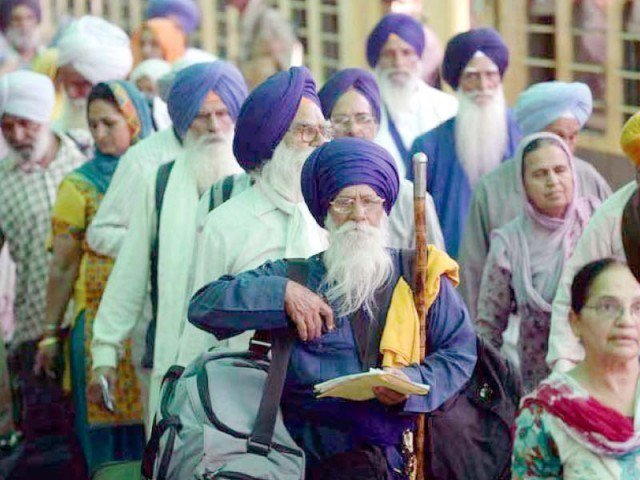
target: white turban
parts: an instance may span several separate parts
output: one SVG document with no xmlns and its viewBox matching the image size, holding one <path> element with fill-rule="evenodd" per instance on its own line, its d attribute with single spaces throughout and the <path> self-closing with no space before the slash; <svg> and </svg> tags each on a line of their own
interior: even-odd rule
<svg viewBox="0 0 640 480">
<path fill-rule="evenodd" d="M 157 83 L 158 79 L 171 71 L 171 64 L 161 59 L 149 59 L 140 63 L 130 74 L 130 81 L 134 83 L 145 76 L 150 78 L 154 84 Z"/>
<path fill-rule="evenodd" d="M 50 78 L 44 75 L 24 70 L 18 70 L 0 77 L 0 96 L 2 100 L 0 107 L 1 114 L 8 114 L 39 123 L 48 123 L 53 112 L 55 97 L 54 87 Z"/>
<path fill-rule="evenodd" d="M 129 38 L 123 30 L 115 25 L 95 16 L 83 16 L 67 27 L 58 43 L 58 66 L 70 65 L 92 84 L 113 80 L 125 79 L 130 72 L 133 62 Z"/>
</svg>

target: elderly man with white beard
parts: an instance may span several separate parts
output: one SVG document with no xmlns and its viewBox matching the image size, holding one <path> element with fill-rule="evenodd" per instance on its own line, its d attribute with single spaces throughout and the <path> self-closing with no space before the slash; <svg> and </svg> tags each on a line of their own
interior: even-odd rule
<svg viewBox="0 0 640 480">
<path fill-rule="evenodd" d="M 165 163 L 143 179 L 137 187 L 142 190 L 141 200 L 133 206 L 134 212 L 103 296 L 94 324 L 94 334 L 91 349 L 95 384 L 103 374 L 111 383 L 116 376 L 117 354 L 120 346 L 131 334 L 142 314 L 150 281 L 153 317 L 147 333 L 147 350 L 145 354 L 145 366 L 151 367 L 147 421 L 154 415 L 162 376 L 177 360 L 179 336 L 183 328 L 190 291 L 191 268 L 196 236 L 196 212 L 200 196 L 216 180 L 241 171 L 232 151 L 234 121 L 247 92 L 246 85 L 238 71 L 224 61 L 194 65 L 179 72 L 172 86 L 169 107 L 176 133 L 184 142 L 184 147 L 174 161 Z"/>
<path fill-rule="evenodd" d="M 325 118 L 331 121 L 334 130 L 335 138 L 356 137 L 372 141 L 378 132 L 381 116 L 381 103 L 380 92 L 374 76 L 367 71 L 357 68 L 350 68 L 339 71 L 330 77 L 318 93 Z M 389 246 L 396 248 L 413 248 L 415 241 L 413 202 L 413 185 L 406 179 L 401 177 L 398 199 L 389 217 Z M 427 193 L 426 201 L 428 228 L 428 241 L 442 250 L 444 247 L 444 241 L 432 198 Z"/>
<path fill-rule="evenodd" d="M 2 133 L 10 149 L 9 155 L 0 162 L 0 248 L 6 242 L 17 269 L 16 293 L 14 302 L 15 328 L 8 355 L 10 373 L 21 394 L 41 388 L 51 394 L 50 401 L 60 398 L 56 380 L 36 376 L 33 371 L 37 343 L 43 333 L 50 252 L 45 248 L 50 229 L 50 211 L 56 197 L 58 185 L 66 175 L 81 165 L 86 159 L 73 140 L 65 135 L 52 130 L 49 123 L 54 104 L 54 86 L 48 77 L 28 71 L 16 71 L 0 77 L 0 97 L 5 99 L 0 107 Z M 23 406 L 33 398 L 16 398 Z"/>
<path fill-rule="evenodd" d="M 388 14 L 383 17 L 370 34 L 367 43 L 367 61 L 374 70 L 380 87 L 383 103 L 383 112 L 380 123 L 380 128 L 375 141 L 389 151 L 395 159 L 401 178 L 410 176 L 408 149 L 419 135 L 436 127 L 456 114 L 458 103 L 454 97 L 428 85 L 421 78 L 421 57 L 425 48 L 425 37 L 422 25 L 411 16 L 400 14 Z"/>
<path fill-rule="evenodd" d="M 132 69 L 133 59 L 128 35 L 119 27 L 101 18 L 93 16 L 83 16 L 69 25 L 64 31 L 57 45 L 58 53 L 58 78 L 62 85 L 65 94 L 62 114 L 56 122 L 57 128 L 66 131 L 73 129 L 88 130 L 87 119 L 87 97 L 93 85 L 102 82 L 125 79 Z"/>
<path fill-rule="evenodd" d="M 325 252 L 308 258 L 306 286 L 287 280 L 287 260 L 269 262 L 256 269 L 233 276 L 227 275 L 205 286 L 194 295 L 189 308 L 189 321 L 221 339 L 228 338 L 247 330 L 272 330 L 291 327 L 296 333 L 281 403 L 285 424 L 296 443 L 304 449 L 307 479 L 406 478 L 406 458 L 402 452 L 403 432 L 414 428 L 415 414 L 433 411 L 458 391 L 469 379 L 476 361 L 475 333 L 463 303 L 454 290 L 458 266 L 444 253 L 430 246 L 427 282 L 429 297 L 427 356 L 423 361 L 419 358 L 418 318 L 412 295 L 412 252 L 386 249 L 387 217 L 396 199 L 399 179 L 393 158 L 385 149 L 371 142 L 354 138 L 340 138 L 318 148 L 304 164 L 301 182 L 304 199 L 316 221 L 329 231 L 330 246 Z M 314 396 L 314 385 L 337 377 L 366 371 L 372 367 L 384 367 L 400 377 L 431 385 L 432 391 L 426 396 L 406 396 L 391 389 L 379 387 L 374 389 L 371 400 L 358 402 L 329 397 L 320 399 Z"/>
<path fill-rule="evenodd" d="M 514 154 L 521 136 L 516 121 L 507 109 L 502 86 L 502 78 L 508 65 L 509 55 L 507 47 L 498 33 L 494 29 L 481 28 L 462 33 L 452 38 L 447 45 L 443 67 L 443 77 L 457 92 L 460 107 L 456 116 L 416 139 L 407 158 L 418 152 L 425 152 L 429 158 L 427 190 L 433 197 L 441 224 L 448 253 L 456 259 L 470 205 L 473 189 L 480 176 L 491 171 Z"/>
<path fill-rule="evenodd" d="M 187 132 L 195 118 L 194 112 L 189 115 L 183 114 L 196 106 L 185 87 L 190 88 L 193 82 L 205 81 L 210 72 L 216 72 L 217 81 L 212 90 L 217 92 L 226 106 L 234 123 L 247 92 L 247 88 L 239 70 L 231 63 L 220 61 L 214 68 L 213 63 L 208 61 L 185 67 L 172 75 L 172 84 L 175 80 L 179 71 L 185 70 L 178 78 L 181 87 L 173 91 L 169 90 L 167 101 L 169 115 L 174 126 L 154 133 L 139 143 L 130 148 L 120 161 L 108 190 L 88 231 L 88 242 L 93 250 L 107 256 L 116 257 L 120 249 L 131 220 L 132 211 L 131 206 L 141 201 L 142 196 L 139 186 L 147 177 L 154 175 L 159 166 L 176 159 L 188 146 Z M 221 144 L 211 143 L 200 148 L 192 142 L 191 147 L 199 152 L 203 158 L 210 154 L 216 156 L 216 152 L 206 152 L 207 148 L 217 149 Z M 223 157 L 227 157 L 231 151 L 227 144 L 223 152 Z M 234 164 L 235 169 L 228 171 L 227 174 L 242 170 Z"/>
<path fill-rule="evenodd" d="M 326 232 L 317 225 L 304 202 L 300 188 L 300 175 L 304 161 L 314 149 L 327 141 L 330 136 L 330 127 L 323 117 L 313 78 L 306 67 L 293 67 L 286 71 L 277 73 L 253 90 L 243 106 L 235 129 L 234 150 L 238 163 L 256 179 L 255 184 L 209 213 L 199 237 L 194 269 L 194 285 L 196 289 L 224 275 L 235 274 L 258 266 L 268 260 L 307 257 L 322 251 L 327 247 Z M 213 346 L 225 346 L 227 342 L 220 343 L 211 335 L 187 323 L 181 339 L 179 363 L 184 365 Z M 248 336 L 235 339 L 235 346 L 248 342 Z"/>
</svg>

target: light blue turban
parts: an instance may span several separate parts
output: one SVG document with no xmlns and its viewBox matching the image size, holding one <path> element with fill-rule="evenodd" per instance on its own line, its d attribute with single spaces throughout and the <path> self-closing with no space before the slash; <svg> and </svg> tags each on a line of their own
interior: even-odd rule
<svg viewBox="0 0 640 480">
<path fill-rule="evenodd" d="M 514 110 L 516 120 L 524 137 L 539 132 L 552 123 L 561 118 L 570 116 L 576 119 L 582 128 L 591 115 L 593 106 L 592 93 L 586 84 L 579 82 L 570 83 L 557 81 L 552 81 L 535 84 L 524 91 L 518 97 Z"/>
<path fill-rule="evenodd" d="M 199 111 L 203 101 L 210 91 L 214 91 L 222 100 L 227 108 L 232 119 L 236 121 L 242 104 L 247 96 L 248 92 L 246 82 L 237 68 L 229 62 L 219 60 L 214 62 L 195 64 L 178 72 L 169 92 L 167 104 L 170 118 L 178 135 L 183 138 Z"/>
</svg>

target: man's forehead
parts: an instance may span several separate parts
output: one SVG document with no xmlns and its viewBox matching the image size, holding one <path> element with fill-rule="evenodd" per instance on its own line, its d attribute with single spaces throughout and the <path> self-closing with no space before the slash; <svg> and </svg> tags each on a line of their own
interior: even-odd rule
<svg viewBox="0 0 640 480">
<path fill-rule="evenodd" d="M 478 51 L 467 64 L 464 69 L 462 73 L 476 73 L 481 71 L 486 72 L 498 72 L 499 70 L 498 66 L 485 54 L 480 51 Z"/>
<path fill-rule="evenodd" d="M 369 100 L 364 95 L 353 88 L 350 88 L 338 98 L 331 113 L 337 115 L 344 113 L 351 113 L 356 110 L 359 113 L 364 113 L 373 114 L 373 108 Z"/>
<path fill-rule="evenodd" d="M 382 53 L 386 50 L 397 48 L 409 48 L 416 52 L 415 48 L 409 43 L 404 40 L 398 35 L 392 32 L 388 37 L 382 48 Z"/>
<path fill-rule="evenodd" d="M 211 90 L 204 98 L 202 102 L 200 110 L 204 110 L 208 108 L 221 106 L 225 106 L 224 102 L 222 99 L 215 91 Z"/>
<path fill-rule="evenodd" d="M 303 97 L 300 102 L 298 109 L 292 123 L 295 122 L 312 123 L 316 123 L 324 121 L 324 117 L 320 108 L 317 104 L 310 99 L 305 97 Z"/>
<path fill-rule="evenodd" d="M 366 184 L 360 184 L 356 185 L 353 185 L 346 187 L 339 191 L 336 197 L 351 197 L 362 196 L 377 195 L 371 186 Z"/>
</svg>

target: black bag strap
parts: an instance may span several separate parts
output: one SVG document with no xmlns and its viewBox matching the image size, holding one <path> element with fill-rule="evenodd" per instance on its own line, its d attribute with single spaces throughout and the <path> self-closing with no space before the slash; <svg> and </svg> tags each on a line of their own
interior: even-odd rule
<svg viewBox="0 0 640 480">
<path fill-rule="evenodd" d="M 143 366 L 147 368 L 153 368 L 153 362 L 157 314 L 158 302 L 158 276 L 159 254 L 159 243 L 160 221 L 162 208 L 168 182 L 171 173 L 176 161 L 171 161 L 160 166 L 156 174 L 155 191 L 156 226 L 155 233 L 151 248 L 150 259 L 150 294 L 152 309 L 152 318 L 147 330 L 145 337 L 145 350 L 142 362 Z"/>
<path fill-rule="evenodd" d="M 253 430 L 247 442 L 247 448 L 248 452 L 267 456 L 270 450 L 279 407 L 294 340 L 293 333 L 288 327 L 271 331 L 272 347 L 271 345 L 272 359 L 270 363 L 269 370 Z M 308 263 L 303 259 L 289 259 L 287 266 L 287 274 L 288 278 L 303 285 L 307 284 Z"/>
</svg>

